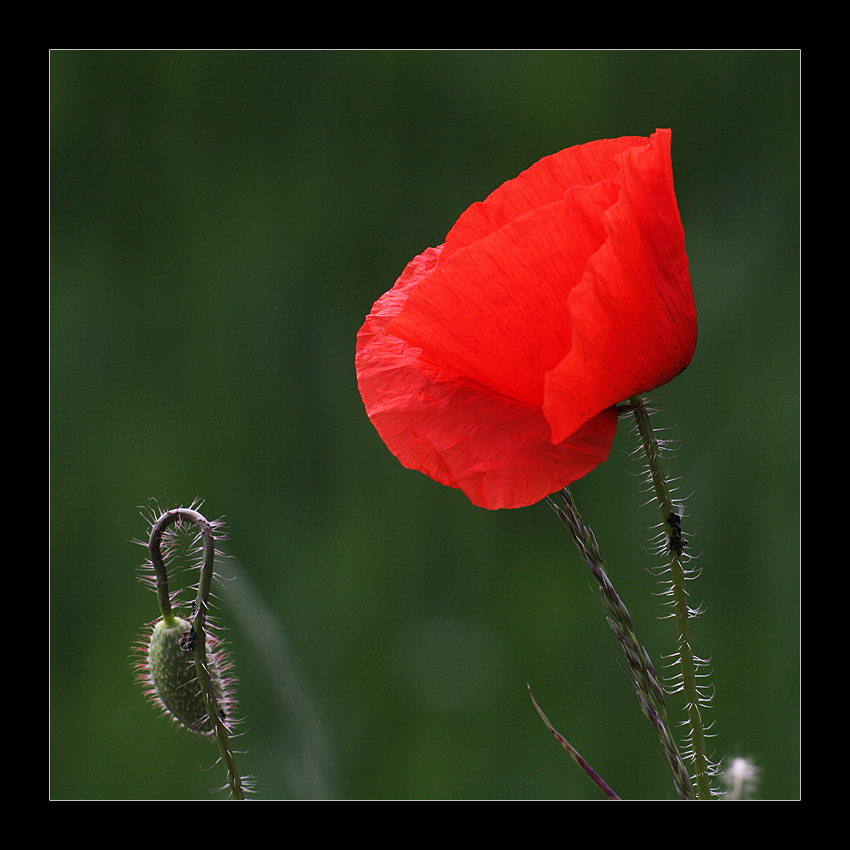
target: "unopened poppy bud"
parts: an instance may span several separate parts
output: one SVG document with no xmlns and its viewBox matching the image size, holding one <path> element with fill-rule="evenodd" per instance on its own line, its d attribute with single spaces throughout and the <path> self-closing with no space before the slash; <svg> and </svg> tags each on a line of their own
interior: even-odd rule
<svg viewBox="0 0 850 850">
<path fill-rule="evenodd" d="M 148 645 L 146 671 L 152 698 L 180 725 L 204 735 L 210 735 L 214 731 L 196 672 L 194 648 L 194 632 L 191 623 L 179 617 L 159 620 L 152 629 Z M 210 677 L 217 695 L 222 699 L 225 689 L 219 667 L 219 659 L 213 651 L 208 658 Z"/>
</svg>

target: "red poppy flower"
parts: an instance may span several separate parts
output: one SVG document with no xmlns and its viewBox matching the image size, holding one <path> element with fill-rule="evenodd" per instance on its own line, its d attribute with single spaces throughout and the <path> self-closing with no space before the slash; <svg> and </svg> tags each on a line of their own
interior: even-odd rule
<svg viewBox="0 0 850 850">
<path fill-rule="evenodd" d="M 444 485 L 461 488 L 474 504 L 491 509 L 531 505 L 588 473 L 608 457 L 616 433 L 617 403 L 670 381 L 690 363 L 696 345 L 697 323 L 682 226 L 673 187 L 670 130 L 659 130 L 649 138 L 627 137 L 575 146 L 545 158 L 465 211 L 441 246 L 427 250 L 409 264 L 391 291 L 378 300 L 358 335 L 356 361 L 358 382 L 368 415 L 386 444 L 405 466 L 420 470 Z"/>
</svg>

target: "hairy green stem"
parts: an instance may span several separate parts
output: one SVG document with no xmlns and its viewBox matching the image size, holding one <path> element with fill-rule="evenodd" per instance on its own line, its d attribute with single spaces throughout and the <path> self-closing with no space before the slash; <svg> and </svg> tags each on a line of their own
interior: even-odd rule
<svg viewBox="0 0 850 850">
<path fill-rule="evenodd" d="M 691 611 L 685 586 L 686 577 L 684 551 L 686 543 L 682 536 L 680 513 L 672 498 L 661 456 L 661 449 L 650 422 L 648 409 L 642 396 L 635 396 L 628 401 L 635 417 L 653 488 L 662 518 L 666 535 L 673 608 L 677 632 L 677 644 L 681 681 L 681 689 L 685 696 L 691 754 L 694 766 L 694 777 L 698 800 L 712 799 L 710 780 L 711 767 L 706 750 L 706 738 L 701 709 L 704 700 L 698 686 L 698 663 L 692 649 L 690 630 Z"/>
<path fill-rule="evenodd" d="M 161 615 L 166 624 L 171 625 L 175 620 L 169 592 L 169 580 L 167 567 L 162 551 L 162 541 L 166 528 L 179 520 L 179 511 L 184 509 L 179 509 L 165 512 L 154 523 L 151 529 L 148 546 L 151 564 L 155 575 L 155 588 Z"/>
</svg>

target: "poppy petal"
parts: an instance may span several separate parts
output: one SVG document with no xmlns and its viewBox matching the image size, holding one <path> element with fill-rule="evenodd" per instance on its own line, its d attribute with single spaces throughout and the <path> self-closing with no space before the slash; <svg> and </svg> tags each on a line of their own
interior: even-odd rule
<svg viewBox="0 0 850 850">
<path fill-rule="evenodd" d="M 613 180 L 597 184 L 570 189 L 568 200 L 534 209 L 496 231 L 460 249 L 443 261 L 416 287 L 388 331 L 425 350 L 442 365 L 519 402 L 540 408 L 543 404 L 545 374 L 562 362 L 571 349 L 573 324 L 568 294 L 581 280 L 589 261 L 606 239 L 601 216 L 617 198 L 618 186 Z"/>
<path fill-rule="evenodd" d="M 455 251 L 489 234 L 529 212 L 551 203 L 562 201 L 568 188 L 591 185 L 617 177 L 618 170 L 614 157 L 633 146 L 645 145 L 646 137 L 622 137 L 596 141 L 572 147 L 542 159 L 516 177 L 504 183 L 483 201 L 473 204 L 460 217 L 447 237 L 442 262 Z"/>
<path fill-rule="evenodd" d="M 583 281 L 570 292 L 570 312 L 573 323 L 573 343 L 568 356 L 546 376 L 544 411 L 553 429 L 553 440 L 563 439 L 584 421 L 610 405 L 665 384 L 682 371 L 693 357 L 697 336 L 697 319 L 685 248 L 685 237 L 673 189 L 670 130 L 653 133 L 651 144 L 629 149 L 619 157 L 621 190 L 619 200 L 605 213 L 606 240 L 589 263 Z"/>
<path fill-rule="evenodd" d="M 549 425 L 540 409 L 509 400 L 436 364 L 419 349 L 386 330 L 418 282 L 432 270 L 442 249 L 429 250 L 409 264 L 396 286 L 378 301 L 358 335 L 356 364 L 360 388 L 368 414 L 385 443 L 406 467 L 417 469 L 445 485 L 461 489 L 474 504 L 490 509 L 520 507 L 535 503 L 581 477 L 607 459 L 616 433 L 616 410 L 604 411 L 559 445 L 552 444 Z"/>
</svg>

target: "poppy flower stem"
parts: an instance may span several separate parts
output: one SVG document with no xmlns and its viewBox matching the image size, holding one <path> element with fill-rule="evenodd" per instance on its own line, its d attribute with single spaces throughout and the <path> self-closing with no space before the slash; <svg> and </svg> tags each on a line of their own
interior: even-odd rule
<svg viewBox="0 0 850 850">
<path fill-rule="evenodd" d="M 670 727 L 665 701 L 665 695 L 649 655 L 636 636 L 630 614 L 610 581 L 593 531 L 585 524 L 576 507 L 569 489 L 565 488 L 560 491 L 563 509 L 551 497 L 548 501 L 571 534 L 599 588 L 608 623 L 623 648 L 641 708 L 656 730 L 673 775 L 673 780 L 681 799 L 688 800 L 694 799 L 694 789 L 687 769 L 679 753 Z"/>
<path fill-rule="evenodd" d="M 208 521 L 197 509 L 181 507 L 166 511 L 159 516 L 152 525 L 148 546 L 151 565 L 155 575 L 155 586 L 162 618 L 167 624 L 176 621 L 172 608 L 168 585 L 168 570 L 162 550 L 164 537 L 171 526 L 187 521 L 198 527 L 202 556 L 200 575 L 191 626 L 190 638 L 193 649 L 196 675 L 226 771 L 232 800 L 245 800 L 245 791 L 242 778 L 237 767 L 228 729 L 224 722 L 210 671 L 205 628 L 216 554 L 216 531 L 218 523 Z"/>
<path fill-rule="evenodd" d="M 676 678 L 677 690 L 684 693 L 686 702 L 689 754 L 694 767 L 694 779 L 698 800 L 712 799 L 711 777 L 715 772 L 715 766 L 711 764 L 706 752 L 706 735 L 702 713 L 710 698 L 705 689 L 699 685 L 700 669 L 705 663 L 694 655 L 692 648 L 690 622 L 697 612 L 690 607 L 685 584 L 689 574 L 685 567 L 688 557 L 685 552 L 687 542 L 682 535 L 680 506 L 674 503 L 662 460 L 662 443 L 654 434 L 645 400 L 641 395 L 629 399 L 629 409 L 634 415 L 652 486 L 661 514 L 669 566 L 670 585 L 669 594 L 676 624 L 679 673 Z"/>
</svg>

